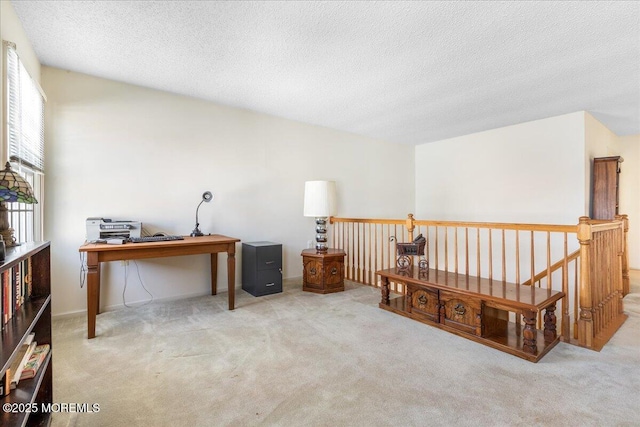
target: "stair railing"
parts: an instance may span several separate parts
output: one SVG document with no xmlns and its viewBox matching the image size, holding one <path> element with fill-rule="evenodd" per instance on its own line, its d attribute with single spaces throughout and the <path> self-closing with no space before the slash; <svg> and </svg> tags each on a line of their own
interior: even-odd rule
<svg viewBox="0 0 640 427">
<path fill-rule="evenodd" d="M 417 220 L 410 213 L 405 220 L 395 219 L 331 218 L 330 246 L 346 250 L 345 279 L 373 286 L 380 286 L 375 271 L 396 267 L 396 243 L 410 242 L 420 233 L 426 238 L 425 256 L 431 268 L 463 274 L 483 277 L 500 282 L 520 283 L 564 292 L 560 313 L 561 336 L 564 341 L 596 349 L 623 321 L 618 314 L 622 307 L 613 302 L 625 293 L 625 276 L 628 290 L 628 266 L 626 246 L 628 219 L 623 215 L 610 222 L 594 221 L 590 224 L 591 238 L 578 238 L 589 234 L 582 221 L 577 225 L 529 224 Z M 592 272 L 596 265 L 603 265 L 601 259 L 612 255 L 601 248 L 614 244 L 616 249 L 620 279 L 615 279 L 613 269 L 603 276 Z M 613 295 L 597 283 L 609 283 L 609 287 L 620 288 L 619 293 Z M 605 228 L 617 231 L 614 237 L 598 237 Z M 593 239 L 593 249 L 585 264 L 583 246 L 590 246 Z M 401 284 L 391 283 L 391 292 L 406 293 Z M 589 265 L 589 274 L 586 279 L 584 265 Z M 606 265 L 614 266 L 613 260 Z M 596 277 L 599 282 L 591 282 Z"/>
</svg>

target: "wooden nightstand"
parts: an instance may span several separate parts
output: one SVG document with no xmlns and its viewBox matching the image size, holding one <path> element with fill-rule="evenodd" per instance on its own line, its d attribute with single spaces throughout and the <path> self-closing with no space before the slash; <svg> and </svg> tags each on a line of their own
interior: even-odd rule
<svg viewBox="0 0 640 427">
<path fill-rule="evenodd" d="M 344 291 L 344 258 L 346 254 L 343 250 L 335 249 L 330 249 L 325 253 L 316 252 L 316 249 L 306 249 L 302 251 L 303 263 L 303 291 L 306 291 L 323 294 Z"/>
</svg>

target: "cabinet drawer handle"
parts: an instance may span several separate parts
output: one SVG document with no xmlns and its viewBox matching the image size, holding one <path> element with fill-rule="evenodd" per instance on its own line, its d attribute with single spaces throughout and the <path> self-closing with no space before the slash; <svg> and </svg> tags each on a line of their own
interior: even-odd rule
<svg viewBox="0 0 640 427">
<path fill-rule="evenodd" d="M 266 284 L 267 287 L 272 286 L 273 286 L 276 284 L 274 282 Z"/>
<path fill-rule="evenodd" d="M 466 313 L 466 309 L 463 304 L 459 303 L 453 309 L 456 315 L 462 316 Z"/>
<path fill-rule="evenodd" d="M 316 269 L 312 267 L 309 271 L 311 275 L 315 275 L 316 273 Z"/>
<path fill-rule="evenodd" d="M 332 267 L 331 273 L 332 275 L 336 275 L 337 273 L 337 269 L 335 266 L 333 269 Z"/>
<path fill-rule="evenodd" d="M 266 261 L 265 264 L 267 264 L 267 265 L 275 263 L 275 261 Z"/>
</svg>

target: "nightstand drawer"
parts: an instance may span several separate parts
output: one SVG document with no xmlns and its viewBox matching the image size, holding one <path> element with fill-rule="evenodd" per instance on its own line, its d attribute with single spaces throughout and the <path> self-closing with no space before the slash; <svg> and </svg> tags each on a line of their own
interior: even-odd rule
<svg viewBox="0 0 640 427">
<path fill-rule="evenodd" d="M 329 288 L 338 288 L 344 286 L 343 280 L 344 276 L 344 264 L 342 258 L 337 260 L 332 260 L 325 263 L 324 268 L 324 273 L 325 285 Z"/>
<path fill-rule="evenodd" d="M 305 260 L 303 267 L 303 278 L 306 284 L 311 287 L 322 289 L 323 285 L 323 279 L 324 277 L 322 268 L 323 268 L 322 262 L 314 259 Z"/>
</svg>

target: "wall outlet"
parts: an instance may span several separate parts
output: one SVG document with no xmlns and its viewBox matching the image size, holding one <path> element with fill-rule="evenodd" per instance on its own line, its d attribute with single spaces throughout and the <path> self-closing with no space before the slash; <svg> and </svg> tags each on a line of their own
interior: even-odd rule
<svg viewBox="0 0 640 427">
<path fill-rule="evenodd" d="M 312 249 L 313 247 L 313 242 L 312 240 L 308 240 L 307 243 L 307 247 L 308 249 Z"/>
<path fill-rule="evenodd" d="M 122 260 L 120 261 L 121 265 L 122 266 L 128 266 L 129 262 L 128 260 Z"/>
</svg>

